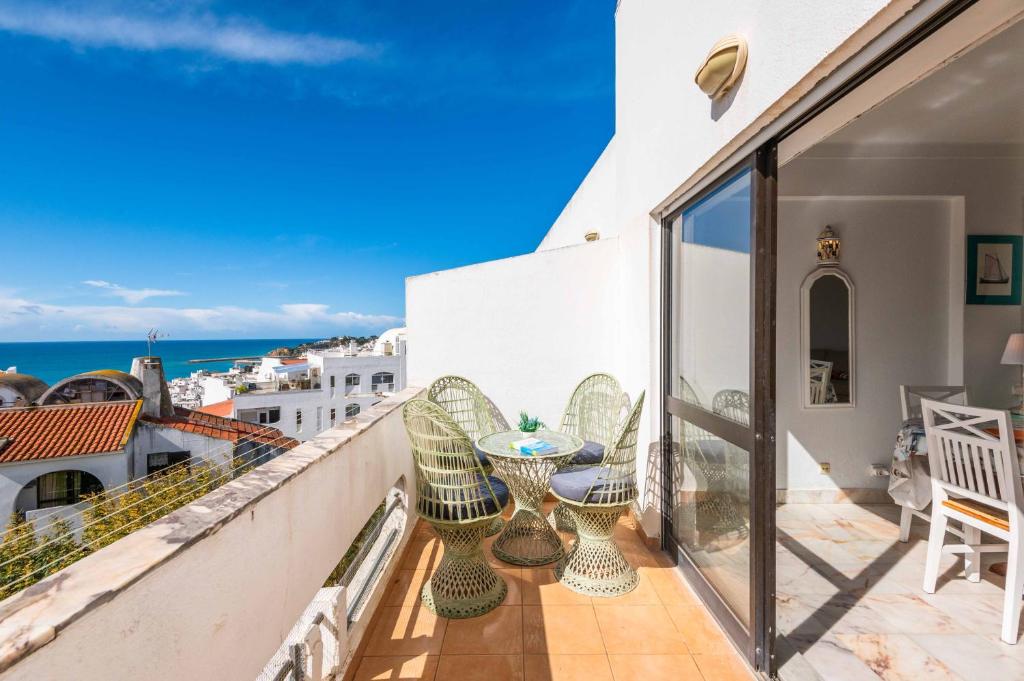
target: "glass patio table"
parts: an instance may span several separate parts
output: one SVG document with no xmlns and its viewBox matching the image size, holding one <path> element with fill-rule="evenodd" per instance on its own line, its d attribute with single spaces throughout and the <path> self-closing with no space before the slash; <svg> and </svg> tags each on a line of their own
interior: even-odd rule
<svg viewBox="0 0 1024 681">
<path fill-rule="evenodd" d="M 584 446 L 583 440 L 573 435 L 547 430 L 540 430 L 532 434 L 525 434 L 518 430 L 508 430 L 487 435 L 477 440 L 477 446 L 487 454 L 498 475 L 507 484 L 515 502 L 515 512 L 492 546 L 494 555 L 507 563 L 530 566 L 547 564 L 560 559 L 564 554 L 563 543 L 542 512 L 543 499 L 548 491 L 552 474 Z M 512 442 L 532 435 L 549 443 L 559 449 L 555 454 L 528 456 L 509 448 Z"/>
</svg>

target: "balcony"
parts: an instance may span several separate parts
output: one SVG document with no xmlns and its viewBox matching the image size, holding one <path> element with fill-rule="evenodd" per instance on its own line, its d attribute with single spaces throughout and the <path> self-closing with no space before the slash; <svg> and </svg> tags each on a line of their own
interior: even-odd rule
<svg viewBox="0 0 1024 681">
<path fill-rule="evenodd" d="M 621 520 L 615 534 L 629 561 L 640 569 L 641 584 L 628 595 L 612 599 L 584 597 L 564 587 L 554 579 L 551 567 L 519 568 L 496 559 L 490 551 L 493 537 L 485 543 L 485 555 L 510 587 L 504 604 L 482 617 L 451 621 L 431 615 L 419 602 L 420 590 L 441 558 L 442 548 L 431 527 L 419 521 L 384 594 L 366 639 L 349 664 L 354 681 L 385 679 L 485 679 L 489 680 L 584 679 L 591 681 L 676 679 L 711 680 L 749 679 L 753 678 L 706 611 L 678 575 L 665 554 L 646 548 L 630 518 Z M 571 541 L 571 535 L 563 534 L 563 541 Z"/>
<path fill-rule="evenodd" d="M 400 410 L 420 389 L 407 389 L 183 508 L 106 547 L 0 603 L 0 679 L 301 679 L 608 679 L 671 678 L 718 680 L 752 678 L 715 623 L 687 588 L 666 556 L 644 544 L 630 517 L 621 521 L 615 533 L 629 560 L 640 569 L 641 581 L 636 591 L 616 599 L 589 599 L 555 583 L 550 567 L 520 568 L 502 563 L 484 548 L 510 587 L 505 603 L 485 616 L 464 621 L 433 617 L 419 602 L 418 591 L 440 559 L 442 548 L 432 530 L 415 519 L 412 460 Z M 321 587 L 359 536 L 362 548 L 336 589 Z M 369 536 L 360 533 L 368 518 L 384 517 Z"/>
</svg>

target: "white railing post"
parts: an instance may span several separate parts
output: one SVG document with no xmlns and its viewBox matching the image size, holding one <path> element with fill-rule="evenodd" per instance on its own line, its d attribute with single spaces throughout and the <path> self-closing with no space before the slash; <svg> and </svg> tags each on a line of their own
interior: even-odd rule
<svg viewBox="0 0 1024 681">
<path fill-rule="evenodd" d="M 347 587 L 340 587 L 337 592 L 331 604 L 331 619 L 335 628 L 334 632 L 335 644 L 331 664 L 330 674 L 336 675 L 341 673 L 348 654 L 348 642 L 347 597 Z"/>
<path fill-rule="evenodd" d="M 303 643 L 304 649 L 304 673 L 307 678 L 313 681 L 323 681 L 323 677 L 324 648 L 321 633 L 321 625 L 318 623 L 310 626 L 305 635 Z"/>
</svg>

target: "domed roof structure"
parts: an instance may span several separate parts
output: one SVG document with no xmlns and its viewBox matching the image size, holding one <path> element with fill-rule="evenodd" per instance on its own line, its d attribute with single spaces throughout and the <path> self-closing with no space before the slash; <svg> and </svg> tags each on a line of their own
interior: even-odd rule
<svg viewBox="0 0 1024 681">
<path fill-rule="evenodd" d="M 36 377 L 26 374 L 0 372 L 0 407 L 15 406 L 26 406 L 32 404 L 44 394 L 48 387 L 46 383 Z"/>
<path fill-rule="evenodd" d="M 139 379 L 123 371 L 105 369 L 82 373 L 57 382 L 43 395 L 39 402 L 44 405 L 133 400 L 141 399 L 143 395 L 143 386 Z"/>
<path fill-rule="evenodd" d="M 392 344 L 393 352 L 397 352 L 398 341 L 405 338 L 407 330 L 405 327 L 399 327 L 386 330 L 379 335 L 374 343 L 374 354 L 383 354 L 384 350 L 384 343 L 389 342 Z"/>
</svg>

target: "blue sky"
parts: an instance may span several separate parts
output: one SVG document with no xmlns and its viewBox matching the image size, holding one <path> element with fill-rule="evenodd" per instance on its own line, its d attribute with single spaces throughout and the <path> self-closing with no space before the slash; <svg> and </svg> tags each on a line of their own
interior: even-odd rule
<svg viewBox="0 0 1024 681">
<path fill-rule="evenodd" d="M 0 231 L 4 265 L 0 274 L 0 341 L 139 338 L 153 325 L 178 338 L 313 336 L 372 331 L 398 323 L 404 315 L 404 277 L 527 252 L 537 244 L 613 133 L 614 0 L 467 0 L 433 3 L 387 0 L 303 2 L 0 2 Z"/>
</svg>

